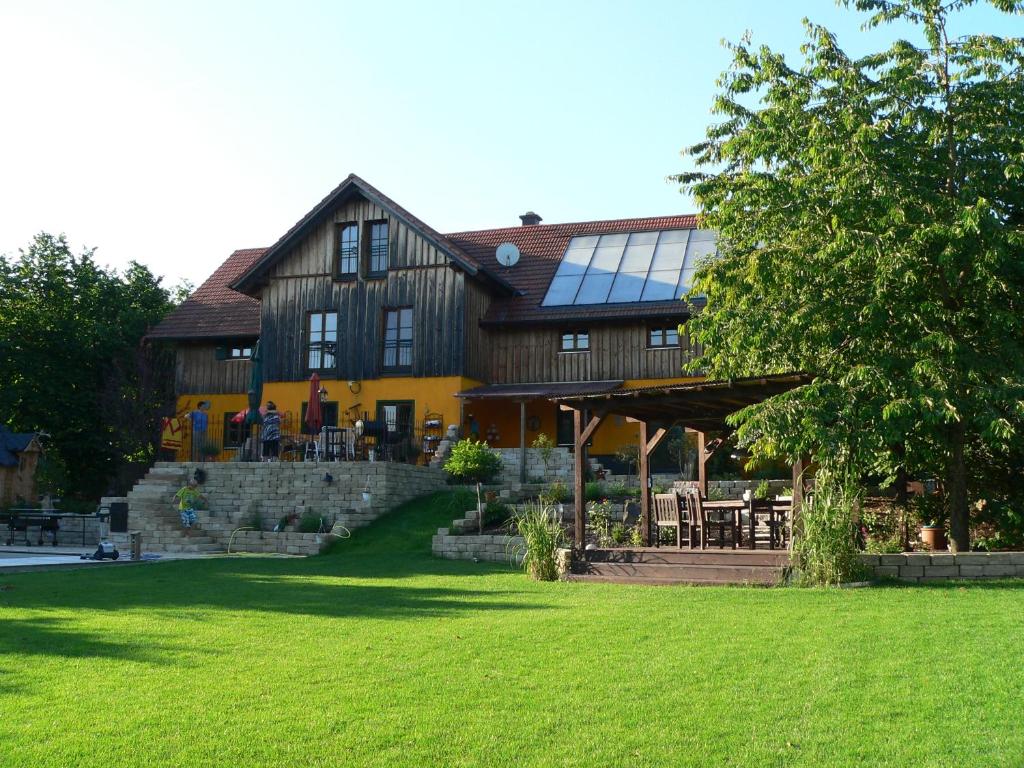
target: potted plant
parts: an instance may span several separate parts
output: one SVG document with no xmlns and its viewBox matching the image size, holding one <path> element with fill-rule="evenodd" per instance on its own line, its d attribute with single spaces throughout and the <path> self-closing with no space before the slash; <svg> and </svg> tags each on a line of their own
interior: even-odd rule
<svg viewBox="0 0 1024 768">
<path fill-rule="evenodd" d="M 934 493 L 915 497 L 912 502 L 913 507 L 921 523 L 920 538 L 923 545 L 928 549 L 934 551 L 943 551 L 948 548 L 945 531 L 945 520 L 943 499 L 941 495 Z"/>
</svg>

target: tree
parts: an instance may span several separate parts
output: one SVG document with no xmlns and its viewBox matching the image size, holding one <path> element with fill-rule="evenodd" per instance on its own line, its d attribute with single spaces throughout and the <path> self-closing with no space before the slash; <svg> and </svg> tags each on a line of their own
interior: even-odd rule
<svg viewBox="0 0 1024 768">
<path fill-rule="evenodd" d="M 464 439 L 454 445 L 444 465 L 444 469 L 457 480 L 475 483 L 476 487 L 479 532 L 483 532 L 483 513 L 481 491 L 481 483 L 491 480 L 501 471 L 501 458 L 484 442 Z"/>
<path fill-rule="evenodd" d="M 706 350 L 697 363 L 714 378 L 801 369 L 817 375 L 811 384 L 741 412 L 735 420 L 755 459 L 815 454 L 819 461 L 895 477 L 906 471 L 943 477 L 954 549 L 967 549 L 969 485 L 985 483 L 985 456 L 1005 454 L 1021 433 L 1024 407 L 1024 41 L 985 35 L 952 36 L 951 20 L 974 0 L 842 0 L 842 5 L 870 12 L 867 27 L 903 20 L 921 33 L 921 41 L 899 40 L 888 49 L 855 60 L 846 54 L 829 31 L 807 21 L 802 66 L 794 69 L 775 51 L 751 48 L 748 38 L 731 47 L 734 65 L 722 76 L 714 110 L 724 121 L 707 129 L 707 140 L 687 150 L 700 170 L 676 177 L 704 208 L 704 225 L 718 230 L 721 258 L 701 267 L 692 296 L 706 295 L 706 308 L 690 322 L 690 331 Z M 1020 0 L 989 0 L 1000 12 L 1022 13 Z"/>
<path fill-rule="evenodd" d="M 173 363 L 168 352 L 141 343 L 145 334 L 171 307 L 168 293 L 147 268 L 133 261 L 123 274 L 97 266 L 89 249 L 76 257 L 64 237 L 41 233 L 15 260 L 0 256 L 0 412 L 14 430 L 47 432 L 47 457 L 57 492 L 93 500 L 103 493 L 119 465 L 129 460 L 151 460 L 158 431 L 159 407 L 172 397 Z"/>
</svg>

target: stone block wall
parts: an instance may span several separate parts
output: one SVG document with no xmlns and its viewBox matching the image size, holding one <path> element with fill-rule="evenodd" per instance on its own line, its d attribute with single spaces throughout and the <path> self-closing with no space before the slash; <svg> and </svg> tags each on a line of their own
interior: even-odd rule
<svg viewBox="0 0 1024 768">
<path fill-rule="evenodd" d="M 310 555 L 317 554 L 325 549 L 334 538 L 327 534 L 294 532 L 239 531 L 230 537 L 230 552 L 269 553 L 296 555 Z"/>
<path fill-rule="evenodd" d="M 339 521 L 350 529 L 366 525 L 385 512 L 413 499 L 446 488 L 443 472 L 426 467 L 386 462 L 347 462 L 314 464 L 305 462 L 175 463 L 159 462 L 156 467 L 179 468 L 188 477 L 199 467 L 208 475 L 201 489 L 208 500 L 209 511 L 216 517 L 223 516 L 227 522 L 240 525 L 251 518 L 254 508 L 259 510 L 263 530 L 271 530 L 283 516 L 294 514 L 300 516 L 311 510 L 329 522 Z M 369 501 L 364 500 L 363 491 L 370 493 Z M 332 482 L 324 480 L 328 473 Z"/>
<path fill-rule="evenodd" d="M 939 553 L 915 552 L 910 553 L 873 555 L 864 553 L 860 557 L 876 578 L 892 578 L 910 582 L 924 582 L 937 580 L 1024 577 L 1024 552 L 993 552 Z"/>
<path fill-rule="evenodd" d="M 510 537 L 502 534 L 496 535 L 450 535 L 448 528 L 441 528 L 432 538 L 432 551 L 435 556 L 447 559 L 475 560 L 504 563 L 519 566 L 523 557 L 513 555 L 513 550 L 524 543 L 521 536 Z"/>
<path fill-rule="evenodd" d="M 714 488 L 720 490 L 726 498 L 741 498 L 745 490 L 754 491 L 761 484 L 762 480 L 710 480 L 708 484 L 710 493 Z M 789 490 L 792 486 L 792 480 L 776 479 L 767 481 L 772 495 L 778 495 L 785 489 Z M 676 480 L 672 482 L 671 487 L 676 490 L 682 490 L 686 488 L 692 488 L 697 486 L 697 481 L 686 481 Z"/>
<path fill-rule="evenodd" d="M 527 479 L 543 478 L 548 482 L 560 480 L 569 485 L 572 481 L 574 469 L 574 455 L 567 447 L 554 447 L 546 467 L 541 459 L 539 451 L 531 448 L 527 448 Z M 519 470 L 520 466 L 521 452 L 520 448 L 499 448 L 494 449 L 502 458 L 503 467 L 500 477 L 500 481 L 505 483 L 518 482 L 520 477 Z M 592 467 L 597 467 L 596 461 L 591 460 Z"/>
</svg>

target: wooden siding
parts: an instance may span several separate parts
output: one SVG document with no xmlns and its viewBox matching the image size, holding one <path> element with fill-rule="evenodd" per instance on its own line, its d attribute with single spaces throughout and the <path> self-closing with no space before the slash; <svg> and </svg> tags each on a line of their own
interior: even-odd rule
<svg viewBox="0 0 1024 768">
<path fill-rule="evenodd" d="M 682 365 L 694 355 L 690 340 L 684 334 L 679 348 L 647 349 L 647 325 L 603 326 L 590 327 L 590 352 L 560 353 L 561 328 L 500 329 L 490 331 L 490 372 L 487 380 L 493 383 L 521 383 L 551 381 L 577 381 L 622 379 L 667 378 L 683 376 Z"/>
<path fill-rule="evenodd" d="M 179 345 L 176 351 L 176 365 L 175 390 L 177 394 L 218 394 L 243 393 L 247 391 L 251 373 L 250 362 L 246 360 L 216 360 L 216 345 L 195 344 L 197 345 Z"/>
<path fill-rule="evenodd" d="M 466 353 L 465 362 L 465 376 L 486 382 L 490 372 L 490 345 L 493 332 L 480 327 L 479 321 L 486 313 L 490 305 L 491 297 L 484 287 L 474 281 L 466 281 L 465 298 L 466 331 L 465 342 Z"/>
<path fill-rule="evenodd" d="M 339 312 L 337 369 L 330 372 L 338 378 L 359 380 L 379 377 L 382 373 L 383 311 L 389 307 L 411 306 L 414 310 L 412 364 L 412 376 L 436 376 L 463 375 L 465 356 L 465 274 L 451 267 L 446 256 L 408 227 L 388 216 L 382 208 L 360 199 L 340 207 L 330 219 L 319 226 L 271 271 L 270 280 L 261 295 L 261 334 L 265 381 L 292 381 L 307 378 L 305 344 L 308 312 Z M 389 220 L 389 268 L 385 278 L 337 280 L 334 276 L 335 224 L 358 220 L 362 239 L 367 221 Z"/>
</svg>

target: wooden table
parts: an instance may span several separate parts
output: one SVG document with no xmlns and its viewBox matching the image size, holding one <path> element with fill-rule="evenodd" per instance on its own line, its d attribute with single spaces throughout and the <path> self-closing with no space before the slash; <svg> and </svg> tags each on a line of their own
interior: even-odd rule
<svg viewBox="0 0 1024 768">
<path fill-rule="evenodd" d="M 767 500 L 750 499 L 748 502 L 741 499 L 730 499 L 715 501 L 705 501 L 701 503 L 705 510 L 724 511 L 732 511 L 734 515 L 734 525 L 742 538 L 742 514 L 745 510 L 748 514 L 749 549 L 756 549 L 756 528 L 758 515 L 768 516 L 769 538 L 769 549 L 774 550 L 777 544 L 781 547 L 783 542 L 778 535 L 778 528 L 781 521 L 776 515 L 791 513 L 791 503 Z M 737 545 L 742 546 L 741 540 Z"/>
</svg>

